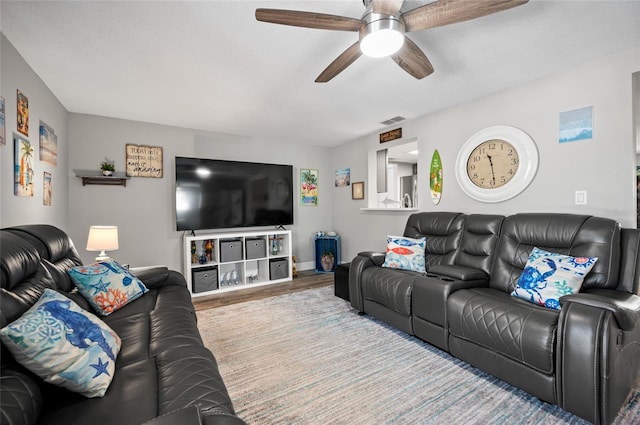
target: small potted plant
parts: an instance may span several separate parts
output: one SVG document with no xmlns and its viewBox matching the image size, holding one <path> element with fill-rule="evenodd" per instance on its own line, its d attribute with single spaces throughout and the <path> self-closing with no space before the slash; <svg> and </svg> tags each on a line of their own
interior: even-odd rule
<svg viewBox="0 0 640 425">
<path fill-rule="evenodd" d="M 101 170 L 103 175 L 106 176 L 111 176 L 114 172 L 115 170 L 114 163 L 110 161 L 106 160 L 101 163 L 100 170 Z"/>
<path fill-rule="evenodd" d="M 329 272 L 333 270 L 335 259 L 333 252 L 329 251 L 325 251 L 322 253 L 321 260 L 321 264 L 324 271 Z"/>
</svg>

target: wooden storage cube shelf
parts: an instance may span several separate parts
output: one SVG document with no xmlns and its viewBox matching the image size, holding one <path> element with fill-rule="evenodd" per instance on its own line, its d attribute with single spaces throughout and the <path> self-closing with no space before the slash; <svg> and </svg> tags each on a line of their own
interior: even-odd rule
<svg viewBox="0 0 640 425">
<path fill-rule="evenodd" d="M 291 231 L 283 230 L 270 231 L 206 234 L 191 236 L 185 234 L 183 247 L 184 251 L 184 274 L 189 289 L 194 297 L 215 293 L 239 289 L 252 285 L 256 286 L 291 280 Z M 194 273 L 207 270 L 212 266 L 217 266 L 217 289 L 201 290 L 203 285 L 194 285 Z M 271 260 L 276 260 L 280 266 L 280 270 L 271 277 Z M 201 263 L 203 254 L 206 261 Z M 214 288 L 212 284 L 204 288 Z M 207 250 L 211 251 L 207 258 Z"/>
</svg>

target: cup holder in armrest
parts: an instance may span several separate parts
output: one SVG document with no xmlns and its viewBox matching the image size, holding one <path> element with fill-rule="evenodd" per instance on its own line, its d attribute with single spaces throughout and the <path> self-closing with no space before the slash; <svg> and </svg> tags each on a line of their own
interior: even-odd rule
<svg viewBox="0 0 640 425">
<path fill-rule="evenodd" d="M 450 277 L 441 275 L 430 273 L 425 273 L 424 276 L 430 278 L 432 278 L 444 281 L 451 281 L 460 280 Z"/>
<path fill-rule="evenodd" d="M 425 276 L 439 279 L 445 281 L 464 281 L 487 280 L 489 276 L 484 271 L 465 266 L 449 265 L 434 265 L 425 275 Z"/>
</svg>

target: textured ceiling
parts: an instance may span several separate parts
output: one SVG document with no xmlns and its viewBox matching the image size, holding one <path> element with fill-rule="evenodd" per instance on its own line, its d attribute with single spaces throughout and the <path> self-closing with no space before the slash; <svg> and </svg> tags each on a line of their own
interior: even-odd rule
<svg viewBox="0 0 640 425">
<path fill-rule="evenodd" d="M 256 7 L 305 10 L 359 18 L 364 10 L 361 0 L 337 1 L 112 1 L 1 1 L 1 30 L 69 111 L 239 135 L 267 141 L 280 140 L 331 147 L 368 134 L 390 129 L 380 122 L 399 115 L 411 119 L 554 73 L 599 57 L 640 45 L 640 1 L 617 1 L 531 0 L 528 4 L 477 20 L 413 33 L 408 36 L 427 54 L 436 71 L 430 76 L 418 81 L 404 72 L 390 59 L 361 58 L 327 84 L 314 83 L 315 78 L 334 58 L 357 40 L 357 34 L 281 26 L 256 21 L 254 15 Z M 402 10 L 410 10 L 429 1 L 406 1 Z"/>
</svg>

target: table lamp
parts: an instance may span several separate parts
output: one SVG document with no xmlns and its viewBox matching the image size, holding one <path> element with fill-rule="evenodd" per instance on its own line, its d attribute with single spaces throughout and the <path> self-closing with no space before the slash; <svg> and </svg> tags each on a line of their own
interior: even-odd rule
<svg viewBox="0 0 640 425">
<path fill-rule="evenodd" d="M 117 250 L 119 248 L 118 243 L 118 230 L 117 226 L 90 226 L 86 249 L 88 251 L 101 251 L 95 261 L 103 261 L 111 259 L 107 256 L 105 251 Z"/>
</svg>

